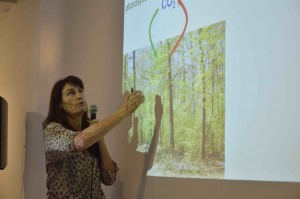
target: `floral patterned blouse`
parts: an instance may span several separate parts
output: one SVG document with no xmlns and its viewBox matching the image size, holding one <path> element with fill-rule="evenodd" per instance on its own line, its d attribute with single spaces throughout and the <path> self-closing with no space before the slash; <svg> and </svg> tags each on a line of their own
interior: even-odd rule
<svg viewBox="0 0 300 199">
<path fill-rule="evenodd" d="M 106 199 L 100 184 L 111 185 L 116 181 L 117 168 L 115 172 L 110 172 L 101 168 L 100 168 L 98 159 L 87 150 L 81 151 L 76 151 L 74 145 L 74 137 L 80 132 L 75 132 L 65 128 L 59 123 L 52 122 L 45 127 L 44 134 L 46 153 L 47 186 L 48 190 L 47 195 L 49 199 Z"/>
</svg>

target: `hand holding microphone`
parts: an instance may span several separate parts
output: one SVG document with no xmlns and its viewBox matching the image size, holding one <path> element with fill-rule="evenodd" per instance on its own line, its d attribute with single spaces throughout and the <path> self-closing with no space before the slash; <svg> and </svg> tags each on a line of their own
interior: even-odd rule
<svg viewBox="0 0 300 199">
<path fill-rule="evenodd" d="M 89 107 L 90 117 L 90 125 L 91 125 L 95 124 L 99 122 L 98 118 L 97 120 L 96 117 L 97 111 L 98 109 L 96 105 L 92 105 Z M 103 142 L 104 141 L 104 137 L 102 137 L 99 141 L 99 142 Z"/>
<path fill-rule="evenodd" d="M 96 119 L 97 110 L 98 110 L 97 106 L 95 105 L 91 105 L 89 108 L 90 116 L 90 120 L 91 122 Z"/>
</svg>

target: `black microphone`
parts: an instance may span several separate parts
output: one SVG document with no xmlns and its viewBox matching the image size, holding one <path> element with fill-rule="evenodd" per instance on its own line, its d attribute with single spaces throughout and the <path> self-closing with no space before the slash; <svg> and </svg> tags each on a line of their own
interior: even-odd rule
<svg viewBox="0 0 300 199">
<path fill-rule="evenodd" d="M 95 119 L 96 119 L 96 114 L 98 109 L 96 105 L 91 105 L 89 108 L 90 113 L 90 117 L 91 121 Z"/>
</svg>

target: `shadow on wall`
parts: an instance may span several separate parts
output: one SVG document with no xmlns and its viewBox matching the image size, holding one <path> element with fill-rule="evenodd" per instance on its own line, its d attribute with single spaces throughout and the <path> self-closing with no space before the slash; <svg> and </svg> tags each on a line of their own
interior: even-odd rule
<svg viewBox="0 0 300 199">
<path fill-rule="evenodd" d="M 42 124 L 44 117 L 38 113 L 30 112 L 26 114 L 26 131 L 25 154 L 25 165 L 23 177 L 25 199 L 39 199 L 46 198 L 47 187 L 46 186 L 46 180 L 47 176 L 45 166 L 45 153 L 43 133 Z"/>
<path fill-rule="evenodd" d="M 122 148 L 122 156 L 126 158 L 122 160 L 125 165 L 126 163 L 126 168 L 122 175 L 118 175 L 118 177 L 113 189 L 112 199 L 143 199 L 147 181 L 147 171 L 152 168 L 153 162 L 155 155 L 158 142 L 159 132 L 160 127 L 161 123 L 161 119 L 163 114 L 163 108 L 160 96 L 155 96 L 155 123 L 154 130 L 152 138 L 148 152 L 144 153 L 137 151 L 138 143 L 138 118 L 133 115 L 132 114 L 132 118 L 130 118 L 121 125 L 122 132 L 121 135 L 124 136 L 119 139 L 123 142 L 121 146 L 125 146 L 125 148 Z M 128 144 L 128 133 L 132 126 L 133 132 L 133 136 Z"/>
</svg>

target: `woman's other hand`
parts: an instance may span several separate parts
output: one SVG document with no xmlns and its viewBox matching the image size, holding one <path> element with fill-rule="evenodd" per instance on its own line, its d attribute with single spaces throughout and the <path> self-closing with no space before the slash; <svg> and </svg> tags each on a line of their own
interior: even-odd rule
<svg viewBox="0 0 300 199">
<path fill-rule="evenodd" d="M 128 114 L 132 114 L 145 100 L 145 98 L 142 92 L 138 90 L 133 90 L 129 95 L 127 98 L 125 105 L 126 110 Z"/>
</svg>

